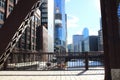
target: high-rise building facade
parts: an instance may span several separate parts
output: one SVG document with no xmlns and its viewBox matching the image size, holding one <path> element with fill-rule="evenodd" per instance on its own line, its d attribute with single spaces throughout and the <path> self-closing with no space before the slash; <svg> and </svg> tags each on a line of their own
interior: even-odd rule
<svg viewBox="0 0 120 80">
<path fill-rule="evenodd" d="M 42 2 L 40 8 L 39 8 L 41 12 L 41 23 L 40 21 L 41 25 L 38 27 L 37 27 L 36 31 L 37 35 L 36 40 L 37 44 L 38 44 L 40 45 L 36 45 L 36 47 L 37 51 L 42 52 L 48 52 L 48 0 L 42 0 Z"/>
<path fill-rule="evenodd" d="M 82 33 L 83 37 L 82 46 L 82 51 L 83 53 L 86 49 L 85 48 L 89 49 L 88 43 L 86 42 L 89 42 L 85 40 L 89 37 L 89 32 L 88 28 L 84 28 Z"/>
<path fill-rule="evenodd" d="M 41 15 L 41 23 L 42 27 L 43 25 L 46 26 L 47 29 L 48 25 L 47 27 L 48 23 L 48 0 L 42 0 L 42 3 L 40 7 Z"/>
<path fill-rule="evenodd" d="M 68 44 L 67 46 L 68 50 L 68 54 L 70 52 L 73 52 L 73 44 Z"/>
<path fill-rule="evenodd" d="M 42 39 L 41 37 L 42 41 L 46 41 L 47 42 L 46 47 L 44 44 L 43 47 L 46 48 L 47 51 L 44 52 L 54 52 L 54 0 L 42 0 L 42 3 L 40 7 L 41 15 L 41 29 L 42 29 L 44 33 L 43 34 L 45 35 L 46 34 L 47 37 L 43 36 L 41 33 L 40 35 L 44 37 Z M 41 40 L 38 40 L 39 43 L 41 43 Z M 46 31 L 48 33 L 45 33 Z M 40 47 L 39 45 L 38 47 Z"/>
<path fill-rule="evenodd" d="M 73 51 L 76 52 L 82 52 L 82 45 L 83 35 L 73 35 Z"/>
<path fill-rule="evenodd" d="M 98 51 L 98 36 L 90 36 L 85 39 L 84 40 L 84 50 L 85 52 L 94 51 Z"/>
<path fill-rule="evenodd" d="M 117 12 L 119 21 L 120 23 L 120 2 L 119 4 Z"/>
<path fill-rule="evenodd" d="M 103 51 L 103 39 L 102 30 L 101 28 L 98 32 L 98 49 L 99 51 Z"/>
<path fill-rule="evenodd" d="M 102 20 L 100 18 L 100 30 L 98 32 L 98 51 L 103 51 L 103 40 L 102 27 Z"/>
<path fill-rule="evenodd" d="M 0 29 L 4 23 L 4 22 L 7 18 L 9 14 L 10 14 L 13 9 L 14 6 L 16 2 L 16 0 L 0 0 Z"/>
<path fill-rule="evenodd" d="M 94 51 L 98 51 L 98 41 L 99 37 L 97 36 L 89 36 L 89 32 L 88 28 L 84 28 L 82 33 L 83 35 L 82 47 L 82 51 L 85 52 Z"/>
<path fill-rule="evenodd" d="M 30 22 L 30 26 L 26 28 L 25 32 L 23 33 L 16 46 L 13 51 L 16 52 L 17 51 L 18 52 L 22 52 L 20 51 L 25 52 L 32 52 L 30 53 L 35 52 L 37 51 L 36 47 L 37 45 L 41 45 L 42 44 L 37 44 L 36 42 L 37 36 L 37 32 L 36 34 L 37 28 L 41 25 L 40 21 L 41 23 L 41 14 L 39 13 L 41 13 L 39 9 L 38 9 L 32 17 L 31 21 Z"/>
<path fill-rule="evenodd" d="M 89 32 L 88 28 L 84 28 L 82 33 L 83 37 L 83 39 L 87 38 L 89 36 Z"/>
<path fill-rule="evenodd" d="M 67 34 L 67 30 L 66 26 L 67 28 L 66 21 L 67 21 L 65 11 L 65 0 L 53 0 L 55 1 L 55 5 L 54 9 L 55 13 L 55 26 L 54 31 L 55 29 L 54 36 L 54 51 L 57 52 L 66 52 L 66 42 Z"/>
</svg>

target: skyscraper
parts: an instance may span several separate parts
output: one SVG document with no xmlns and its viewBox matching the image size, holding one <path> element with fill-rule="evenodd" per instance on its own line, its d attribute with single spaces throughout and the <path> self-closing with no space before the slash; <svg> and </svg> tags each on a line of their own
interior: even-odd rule
<svg viewBox="0 0 120 80">
<path fill-rule="evenodd" d="M 42 0 L 42 3 L 40 7 L 41 15 L 41 25 L 49 25 L 48 24 L 48 0 Z M 49 26 L 45 26 L 47 27 Z"/>
<path fill-rule="evenodd" d="M 4 22 L 7 18 L 9 14 L 10 14 L 13 9 L 14 6 L 16 2 L 16 0 L 0 0 L 0 28 L 1 28 Z"/>
<path fill-rule="evenodd" d="M 82 45 L 83 35 L 73 35 L 73 51 L 76 52 L 82 52 Z"/>
<path fill-rule="evenodd" d="M 66 28 L 67 30 L 66 26 L 67 28 L 66 23 L 67 19 L 66 21 L 65 7 L 65 0 L 53 0 L 55 1 L 55 5 L 54 10 L 55 8 L 54 12 L 55 10 L 55 26 L 54 31 L 55 29 L 54 36 L 54 50 L 56 53 L 59 52 L 66 52 L 66 44 L 67 32 Z"/>
<path fill-rule="evenodd" d="M 41 48 L 45 50 L 45 52 L 54 52 L 54 0 L 42 0 L 42 3 L 40 7 L 41 15 L 41 25 L 38 30 L 39 35 L 38 36 L 37 41 L 39 44 L 43 44 L 41 45 L 43 46 L 39 45 L 36 47 L 39 48 L 40 51 Z M 42 38 L 39 37 L 42 36 Z"/>
<path fill-rule="evenodd" d="M 98 32 L 98 51 L 103 51 L 103 36 L 102 31 L 103 33 L 102 28 L 102 20 L 100 18 L 100 30 Z"/>
<path fill-rule="evenodd" d="M 89 37 L 89 32 L 88 28 L 84 28 L 82 33 L 83 37 L 82 45 L 83 43 L 82 48 L 83 53 L 86 49 L 86 48 L 89 49 L 88 41 L 85 40 Z"/>
<path fill-rule="evenodd" d="M 85 52 L 88 51 L 86 52 L 93 51 L 98 51 L 98 36 L 90 36 L 85 39 L 84 40 L 84 50 Z"/>
<path fill-rule="evenodd" d="M 38 26 L 36 30 L 37 35 L 36 40 L 37 44 L 38 44 L 40 45 L 36 45 L 36 47 L 37 51 L 48 52 L 48 8 L 47 3 L 48 5 L 48 0 L 42 0 L 42 3 L 39 9 L 40 9 L 41 13 L 41 23 L 40 21 L 41 25 L 42 26 Z"/>
<path fill-rule="evenodd" d="M 73 52 L 73 44 L 69 44 L 67 45 L 68 51 L 69 52 Z"/>
<path fill-rule="evenodd" d="M 84 39 L 88 37 L 89 36 L 89 32 L 88 28 L 84 28 L 82 34 Z"/>
<path fill-rule="evenodd" d="M 120 23 L 120 2 L 119 4 L 117 12 L 119 21 Z"/>
</svg>

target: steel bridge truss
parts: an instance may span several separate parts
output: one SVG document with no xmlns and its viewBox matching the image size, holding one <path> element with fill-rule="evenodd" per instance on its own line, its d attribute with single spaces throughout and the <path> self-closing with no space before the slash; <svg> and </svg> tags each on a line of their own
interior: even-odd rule
<svg viewBox="0 0 120 80">
<path fill-rule="evenodd" d="M 16 4 L 13 10 L 5 22 L 3 26 L 0 30 L 0 69 L 2 68 L 4 64 L 11 52 L 18 41 L 25 30 L 27 26 L 28 27 L 30 26 L 30 22 L 32 18 L 32 17 L 37 9 L 39 8 L 42 3 L 42 0 L 20 0 L 19 2 L 18 0 L 17 6 Z"/>
</svg>

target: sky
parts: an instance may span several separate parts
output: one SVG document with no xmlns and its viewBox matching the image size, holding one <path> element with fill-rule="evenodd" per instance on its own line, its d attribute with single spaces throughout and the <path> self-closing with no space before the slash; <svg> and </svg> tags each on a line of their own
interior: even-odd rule
<svg viewBox="0 0 120 80">
<path fill-rule="evenodd" d="M 78 34 L 82 35 L 82 32 L 84 28 L 88 28 L 89 30 L 89 35 L 98 35 L 98 31 L 100 28 L 100 21 L 101 15 L 100 8 L 100 4 L 99 0 L 66 0 L 65 3 L 65 10 L 67 14 L 67 31 L 68 35 L 67 36 L 67 40 L 68 44 L 72 43 L 72 35 Z"/>
</svg>

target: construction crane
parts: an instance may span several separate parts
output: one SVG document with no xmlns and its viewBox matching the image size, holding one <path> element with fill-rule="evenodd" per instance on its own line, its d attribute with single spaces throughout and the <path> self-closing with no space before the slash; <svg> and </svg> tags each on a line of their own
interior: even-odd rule
<svg viewBox="0 0 120 80">
<path fill-rule="evenodd" d="M 31 18 L 35 12 L 40 6 L 42 4 L 42 0 L 19 0 L 17 4 L 14 8 L 10 15 L 8 17 L 3 25 L 3 26 L 0 30 L 0 68 L 1 70 L 5 62 L 9 56 L 11 52 L 21 36 L 24 31 L 25 31 L 26 27 L 30 26 L 30 22 Z"/>
</svg>

